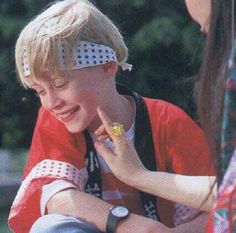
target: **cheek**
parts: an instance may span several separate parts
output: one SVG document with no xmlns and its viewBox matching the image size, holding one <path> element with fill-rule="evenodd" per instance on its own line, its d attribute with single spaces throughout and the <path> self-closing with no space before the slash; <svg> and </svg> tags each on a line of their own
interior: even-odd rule
<svg viewBox="0 0 236 233">
<path fill-rule="evenodd" d="M 87 93 L 81 94 L 81 93 L 77 95 L 76 96 L 74 100 L 76 101 L 76 104 L 80 105 L 80 107 L 86 111 L 92 111 L 92 110 L 96 111 L 96 108 L 99 104 L 99 100 L 97 95 L 93 94 L 92 95 Z"/>
<path fill-rule="evenodd" d="M 91 109 L 94 108 L 96 111 L 96 108 L 99 104 L 99 102 L 97 98 L 93 96 L 87 96 L 86 98 L 85 96 L 83 103 L 88 107 Z"/>
<path fill-rule="evenodd" d="M 85 102 L 91 101 L 95 102 L 99 101 L 100 98 L 101 100 L 100 94 L 98 90 L 95 89 L 97 88 L 87 88 L 85 89 L 76 91 L 75 93 L 74 91 L 74 96 L 76 96 L 76 99 L 79 101 L 87 101 Z"/>
</svg>

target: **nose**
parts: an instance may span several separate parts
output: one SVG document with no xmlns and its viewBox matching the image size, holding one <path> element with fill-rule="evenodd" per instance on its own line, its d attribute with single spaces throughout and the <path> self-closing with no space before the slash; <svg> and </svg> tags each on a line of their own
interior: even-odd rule
<svg viewBox="0 0 236 233">
<path fill-rule="evenodd" d="M 62 101 L 57 94 L 52 92 L 48 92 L 46 97 L 45 98 L 44 103 L 45 107 L 52 110 L 60 108 L 60 107 L 62 103 Z"/>
</svg>

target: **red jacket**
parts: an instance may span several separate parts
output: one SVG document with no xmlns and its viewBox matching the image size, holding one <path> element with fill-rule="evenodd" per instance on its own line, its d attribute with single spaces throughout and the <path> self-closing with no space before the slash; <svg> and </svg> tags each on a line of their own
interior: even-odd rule
<svg viewBox="0 0 236 233">
<path fill-rule="evenodd" d="M 76 134 L 72 134 L 68 132 L 62 123 L 61 123 L 42 107 L 39 112 L 38 118 L 34 133 L 28 161 L 24 171 L 23 181 L 22 185 L 12 206 L 9 218 L 9 225 L 14 232 L 21 233 L 29 232 L 29 230 L 35 220 L 40 217 L 40 204 L 41 190 L 42 186 L 56 179 L 64 179 L 82 188 L 86 180 L 80 179 L 77 183 L 64 172 L 64 176 L 59 176 L 46 173 L 37 176 L 35 172 L 38 164 L 43 168 L 43 161 L 52 160 L 60 161 L 68 163 L 68 169 L 78 169 L 86 167 L 84 157 L 86 150 L 86 143 L 82 133 Z M 174 173 L 190 175 L 212 175 L 214 172 L 207 144 L 204 135 L 197 125 L 179 108 L 162 100 L 156 100 L 144 98 L 144 100 L 150 120 L 154 145 L 156 165 L 159 171 L 166 171 Z M 173 203 L 157 198 L 158 206 L 158 211 L 164 224 L 171 226 L 171 222 L 173 206 Z M 34 169 L 34 176 L 30 175 Z"/>
</svg>

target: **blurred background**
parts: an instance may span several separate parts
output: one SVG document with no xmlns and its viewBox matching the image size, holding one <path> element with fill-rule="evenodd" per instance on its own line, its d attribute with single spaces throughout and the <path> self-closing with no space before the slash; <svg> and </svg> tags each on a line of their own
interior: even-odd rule
<svg viewBox="0 0 236 233">
<path fill-rule="evenodd" d="M 200 33 L 200 27 L 192 21 L 187 11 L 183 0 L 93 0 L 92 2 L 113 20 L 116 25 L 120 28 L 129 49 L 129 57 L 128 62 L 134 65 L 133 72 L 119 72 L 117 78 L 118 82 L 125 84 L 142 95 L 154 98 L 160 98 L 173 103 L 181 107 L 192 117 L 197 120 L 193 94 L 193 86 L 197 78 L 205 36 Z M 24 90 L 16 80 L 14 61 L 14 46 L 18 35 L 26 23 L 44 9 L 52 1 L 46 0 L 0 0 L 0 7 L 0 128 L 0 233 L 10 233 L 6 221 L 11 203 L 20 184 L 21 174 L 30 144 L 33 128 L 37 114 L 37 110 L 40 104 L 36 96 L 30 91 Z"/>
</svg>

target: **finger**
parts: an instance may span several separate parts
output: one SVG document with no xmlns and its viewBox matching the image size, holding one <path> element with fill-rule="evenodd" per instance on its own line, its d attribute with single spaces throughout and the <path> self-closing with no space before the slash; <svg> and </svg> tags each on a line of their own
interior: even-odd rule
<svg viewBox="0 0 236 233">
<path fill-rule="evenodd" d="M 99 116 L 106 131 L 110 136 L 111 134 L 111 128 L 113 125 L 113 123 L 107 115 L 100 106 L 99 108 L 98 106 L 97 111 Z"/>
<path fill-rule="evenodd" d="M 96 140 L 101 141 L 103 141 L 110 137 L 106 131 L 104 125 L 101 125 L 94 133 L 96 136 Z"/>
<path fill-rule="evenodd" d="M 107 139 L 110 138 L 108 134 L 104 135 L 101 135 L 97 136 L 96 140 L 102 142 Z"/>
<path fill-rule="evenodd" d="M 95 132 L 94 132 L 96 136 L 107 134 L 106 130 L 103 124 L 100 126 L 99 127 Z"/>
<path fill-rule="evenodd" d="M 103 143 L 96 141 L 94 144 L 95 147 L 97 151 L 104 159 L 108 165 L 112 163 L 112 159 L 117 155 L 112 152 L 111 151 L 108 147 L 106 147 Z"/>
</svg>

